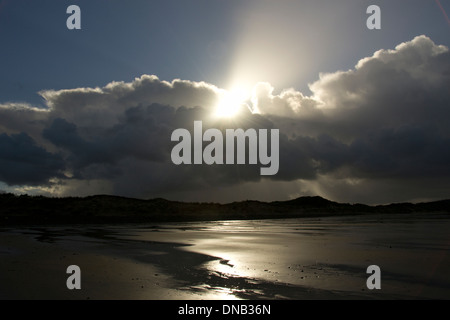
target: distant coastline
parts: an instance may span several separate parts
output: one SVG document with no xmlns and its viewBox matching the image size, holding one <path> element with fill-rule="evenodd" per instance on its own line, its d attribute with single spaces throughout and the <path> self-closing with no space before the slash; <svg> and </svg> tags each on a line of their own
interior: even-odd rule
<svg viewBox="0 0 450 320">
<path fill-rule="evenodd" d="M 192 203 L 172 201 L 160 198 L 147 200 L 105 195 L 82 197 L 48 198 L 50 197 L 7 194 L 0 194 L 0 226 L 17 225 L 65 224 L 112 223 L 138 223 L 204 221 L 291 218 L 373 214 L 402 214 L 426 212 L 433 212 L 450 213 L 450 200 L 445 200 L 415 204 L 409 203 L 401 203 L 372 206 L 361 204 L 338 203 L 317 196 L 313 197 L 301 197 L 293 200 L 268 202 L 254 201 L 244 201 L 225 204 L 211 203 Z"/>
</svg>

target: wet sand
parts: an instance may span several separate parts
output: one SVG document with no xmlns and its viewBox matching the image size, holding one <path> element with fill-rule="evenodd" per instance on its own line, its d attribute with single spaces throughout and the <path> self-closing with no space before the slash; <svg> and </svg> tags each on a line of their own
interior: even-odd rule
<svg viewBox="0 0 450 320">
<path fill-rule="evenodd" d="M 7 299 L 203 299 L 450 299 L 450 217 L 436 214 L 415 214 L 306 219 L 223 221 L 187 223 L 173 223 L 153 225 L 26 227 L 0 229 L 0 299 Z M 81 290 L 68 290 L 66 286 L 66 268 L 73 263 L 81 268 Z M 381 268 L 381 290 L 368 290 L 366 284 L 368 266 L 374 264 Z"/>
</svg>

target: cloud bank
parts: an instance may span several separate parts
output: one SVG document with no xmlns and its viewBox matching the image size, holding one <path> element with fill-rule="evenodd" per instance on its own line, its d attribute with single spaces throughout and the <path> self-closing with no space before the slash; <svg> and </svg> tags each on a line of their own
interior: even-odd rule
<svg viewBox="0 0 450 320">
<path fill-rule="evenodd" d="M 14 103 L 0 103 L 0 180 L 11 190 L 23 190 L 58 195 L 81 195 L 104 193 L 145 198 L 160 196 L 178 200 L 221 201 L 252 199 L 269 200 L 267 194 L 275 200 L 307 194 L 317 194 L 340 201 L 379 203 L 384 202 L 444 198 L 450 185 L 450 89 L 450 54 L 448 48 L 437 45 L 426 36 L 419 36 L 390 50 L 381 50 L 359 61 L 353 69 L 320 75 L 319 79 L 310 85 L 311 97 L 291 88 L 277 93 L 269 83 L 256 84 L 247 103 L 255 113 L 244 108 L 238 117 L 231 119 L 214 118 L 214 112 L 225 90 L 207 83 L 183 80 L 163 81 L 152 75 L 144 75 L 131 82 L 112 82 L 101 88 L 79 88 L 64 90 L 45 90 L 40 92 L 48 108 L 40 109 L 26 104 Z M 260 177 L 258 165 L 173 165 L 169 157 L 174 143 L 170 141 L 172 131 L 178 128 L 192 129 L 194 120 L 202 120 L 205 128 L 259 128 L 280 130 L 280 169 L 276 176 Z"/>
</svg>

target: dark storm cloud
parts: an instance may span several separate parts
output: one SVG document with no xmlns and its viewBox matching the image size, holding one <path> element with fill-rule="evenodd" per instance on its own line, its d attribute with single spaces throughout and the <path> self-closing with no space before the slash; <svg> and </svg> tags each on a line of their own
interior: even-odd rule
<svg viewBox="0 0 450 320">
<path fill-rule="evenodd" d="M 169 149 L 168 142 L 160 138 L 170 136 L 172 126 L 168 127 L 169 123 L 164 122 L 164 118 L 172 118 L 174 110 L 170 107 L 153 104 L 147 107 L 133 107 L 125 111 L 116 124 L 109 128 L 84 128 L 84 131 L 91 132 L 90 137 L 81 138 L 77 125 L 60 118 L 54 119 L 48 127 L 43 130 L 43 137 L 59 148 L 67 151 L 72 168 L 77 171 L 93 164 L 117 164 L 119 160 L 129 157 L 143 160 L 160 162 L 166 160 Z"/>
<path fill-rule="evenodd" d="M 55 177 L 59 179 L 62 194 L 79 193 L 84 184 L 91 194 L 102 190 L 122 195 L 142 197 L 165 196 L 204 189 L 206 195 L 236 186 L 246 186 L 241 195 L 258 198 L 257 190 L 252 194 L 252 183 L 262 183 L 291 181 L 293 189 L 286 192 L 295 195 L 300 179 L 302 191 L 340 197 L 342 194 L 332 189 L 332 185 L 341 190 L 370 190 L 371 183 L 381 190 L 380 181 L 395 181 L 395 185 L 409 184 L 407 191 L 412 191 L 411 180 L 420 190 L 422 181 L 434 179 L 436 188 L 441 188 L 450 179 L 450 129 L 447 122 L 450 117 L 450 53 L 446 47 L 436 45 L 428 37 L 420 36 L 391 50 L 380 50 L 372 56 L 360 60 L 354 69 L 321 75 L 318 81 L 310 85 L 312 96 L 306 96 L 291 88 L 276 94 L 269 83 L 259 83 L 254 88 L 250 106 L 260 113 L 254 114 L 243 108 L 239 117 L 231 119 L 217 119 L 212 116 L 223 90 L 206 83 L 177 80 L 170 82 L 162 81 L 154 76 L 143 76 L 130 83 L 114 82 L 102 88 L 83 88 L 55 91 L 44 91 L 40 93 L 46 100 L 48 109 L 42 110 L 19 104 L 5 104 L 0 106 L 0 127 L 3 132 L 0 143 L 18 146 L 2 149 L 2 159 L 14 159 L 3 163 L 1 180 L 9 184 L 43 184 Z M 203 120 L 203 129 L 216 128 L 223 130 L 230 128 L 280 129 L 280 168 L 277 175 L 261 177 L 258 165 L 173 165 L 170 159 L 170 152 L 175 143 L 170 141 L 172 131 L 181 127 L 192 131 L 194 120 Z M 31 166 L 19 172 L 19 164 Z M 34 173 L 29 168 L 42 168 Z M 64 169 L 67 176 L 60 175 Z"/>
<path fill-rule="evenodd" d="M 343 177 L 365 178 L 376 179 L 388 178 L 405 179 L 427 177 L 450 177 L 450 139 L 443 136 L 435 127 L 425 126 L 404 126 L 397 128 L 383 128 L 357 137 L 348 145 L 331 136 L 324 134 L 314 138 L 299 137 L 288 141 L 289 145 L 283 145 L 287 142 L 280 141 L 280 154 L 289 155 L 288 159 L 281 159 L 280 172 L 275 178 L 284 180 L 295 179 L 310 179 L 315 178 L 317 174 L 332 174 Z"/>
<path fill-rule="evenodd" d="M 0 136 L 0 180 L 12 185 L 20 185 L 25 184 L 32 185 L 47 184 L 50 177 L 61 177 L 64 166 L 63 159 L 58 155 L 47 152 L 46 150 L 36 145 L 32 138 L 25 133 L 9 135 L 2 133 Z"/>
</svg>

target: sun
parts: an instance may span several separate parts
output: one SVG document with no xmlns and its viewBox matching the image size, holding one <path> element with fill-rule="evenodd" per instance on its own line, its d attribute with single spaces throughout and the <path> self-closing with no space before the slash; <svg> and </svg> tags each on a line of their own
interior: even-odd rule
<svg viewBox="0 0 450 320">
<path fill-rule="evenodd" d="M 224 118 L 231 118 L 237 116 L 242 109 L 246 105 L 245 101 L 248 100 L 248 95 L 244 90 L 240 89 L 233 89 L 229 91 L 224 91 L 220 100 L 216 107 L 215 114 L 217 117 Z"/>
</svg>

